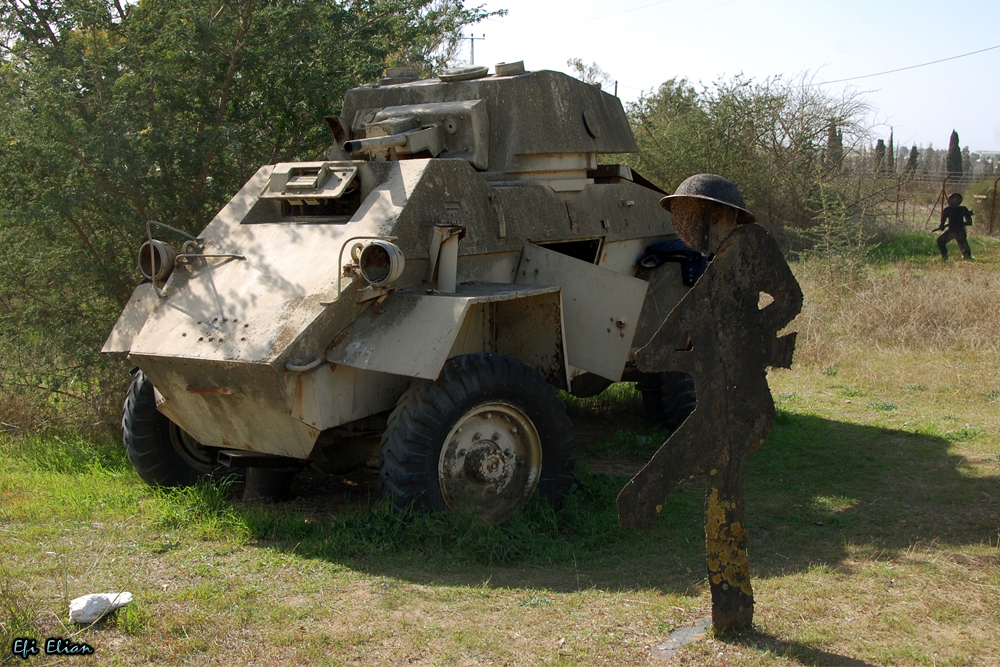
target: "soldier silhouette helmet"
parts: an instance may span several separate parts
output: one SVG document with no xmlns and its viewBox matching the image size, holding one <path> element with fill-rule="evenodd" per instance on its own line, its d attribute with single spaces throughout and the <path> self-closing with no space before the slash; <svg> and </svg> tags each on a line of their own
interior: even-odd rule
<svg viewBox="0 0 1000 667">
<path fill-rule="evenodd" d="M 947 201 L 949 205 L 954 206 L 962 205 L 963 197 L 959 192 L 952 192 L 948 197 Z"/>
<path fill-rule="evenodd" d="M 670 212 L 673 199 L 681 197 L 695 198 L 722 204 L 738 210 L 737 222 L 741 224 L 753 223 L 757 218 L 746 209 L 744 199 L 740 191 L 734 183 L 720 176 L 713 174 L 697 174 L 686 179 L 681 183 L 673 194 L 661 199 L 660 204 Z"/>
</svg>

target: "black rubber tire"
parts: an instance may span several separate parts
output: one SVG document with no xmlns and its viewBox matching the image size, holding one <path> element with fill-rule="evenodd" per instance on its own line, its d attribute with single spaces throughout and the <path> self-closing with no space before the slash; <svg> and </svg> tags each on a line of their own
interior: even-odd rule
<svg viewBox="0 0 1000 667">
<path fill-rule="evenodd" d="M 177 487 L 192 486 L 202 479 L 208 478 L 222 471 L 215 462 L 216 449 L 201 446 L 170 420 L 156 409 L 152 382 L 145 377 L 142 371 L 137 371 L 126 395 L 122 413 L 123 441 L 128 459 L 145 482 L 153 487 Z"/>
<path fill-rule="evenodd" d="M 675 431 L 696 407 L 697 399 L 693 378 L 681 372 L 667 371 L 669 372 L 643 374 L 636 386 L 642 394 L 644 406 L 647 416 L 657 424 Z"/>
<path fill-rule="evenodd" d="M 382 462 L 380 477 L 384 491 L 400 511 L 411 506 L 421 510 L 440 511 L 449 509 L 438 480 L 442 449 L 453 428 L 483 406 L 504 404 L 511 406 L 529 419 L 538 437 L 541 451 L 540 473 L 534 490 L 521 506 L 534 497 L 556 508 L 561 506 L 573 481 L 572 473 L 574 466 L 572 424 L 556 391 L 542 376 L 529 366 L 512 358 L 492 352 L 458 356 L 447 361 L 438 380 L 416 382 L 402 396 L 390 416 L 382 442 Z M 489 516 L 491 510 L 474 512 L 486 521 L 504 522 L 519 506 L 497 518 Z"/>
<path fill-rule="evenodd" d="M 661 377 L 659 373 L 641 373 L 640 377 L 636 384 L 636 388 L 640 391 L 642 397 L 644 410 L 647 416 L 653 420 L 657 420 L 661 418 L 663 410 L 662 385 Z"/>
</svg>

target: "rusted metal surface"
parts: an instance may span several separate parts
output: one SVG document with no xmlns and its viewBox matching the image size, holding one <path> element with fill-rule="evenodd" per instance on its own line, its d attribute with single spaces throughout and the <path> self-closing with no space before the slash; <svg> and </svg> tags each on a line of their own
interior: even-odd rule
<svg viewBox="0 0 1000 667">
<path fill-rule="evenodd" d="M 540 478 L 542 465 L 542 449 L 540 437 L 531 420 L 517 406 L 495 401 L 481 404 L 461 417 L 451 429 L 441 449 L 437 469 L 442 498 L 449 509 L 466 512 L 473 511 L 488 521 L 497 522 L 508 518 L 525 503 L 534 491 Z"/>
<path fill-rule="evenodd" d="M 644 337 L 636 337 L 648 291 L 657 291 L 652 317 L 664 316 L 682 293 L 665 273 L 653 284 L 635 277 L 636 261 L 650 244 L 674 237 L 669 215 L 659 205 L 660 193 L 628 167 L 599 167 L 597 155 L 635 151 L 636 145 L 620 101 L 580 81 L 556 72 L 530 72 L 515 76 L 447 82 L 398 78 L 389 85 L 360 87 L 347 94 L 341 119 L 327 118 L 338 145 L 316 161 L 263 166 L 197 236 L 159 223 L 147 224 L 147 242 L 154 228 L 172 244 L 183 237 L 171 275 L 136 292 L 108 341 L 106 351 L 127 352 L 153 384 L 159 410 L 204 445 L 306 459 L 313 455 L 319 433 L 392 410 L 413 378 L 435 379 L 449 357 L 493 351 L 525 362 L 556 387 L 571 390 L 571 378 L 594 374 L 617 380 L 635 349 L 651 336 L 655 325 L 647 316 Z M 408 132 L 408 145 L 349 154 L 341 149 L 346 142 Z M 431 138 L 429 159 L 415 141 L 418 134 Z"/>
<path fill-rule="evenodd" d="M 754 223 L 736 225 L 732 208 L 711 203 L 707 207 L 727 211 L 731 231 L 714 247 L 715 257 L 700 280 L 679 303 L 649 343 L 636 354 L 636 366 L 643 372 L 679 371 L 694 377 L 697 393 L 697 408 L 618 495 L 619 521 L 626 527 L 651 528 L 667 496 L 682 482 L 702 475 L 707 481 L 706 510 L 706 543 L 708 572 L 713 601 L 713 621 L 717 630 L 745 627 L 753 621 L 753 599 L 747 554 L 748 537 L 745 520 L 743 478 L 745 460 L 765 439 L 773 424 L 775 411 L 766 378 L 766 366 L 790 367 L 795 333 L 778 338 L 775 334 L 792 320 L 801 308 L 802 294 L 777 245 L 766 231 Z M 709 233 L 685 242 L 706 252 Z M 774 302 L 760 310 L 761 292 L 772 296 Z M 685 237 L 675 203 L 675 228 Z"/>
<path fill-rule="evenodd" d="M 526 73 L 515 77 L 487 77 L 464 81 L 444 81 L 426 80 L 389 86 L 356 88 L 347 93 L 340 116 L 351 123 L 352 138 L 362 138 L 365 124 L 406 115 L 419 116 L 422 125 L 444 125 L 446 146 L 441 156 L 472 161 L 481 170 L 510 173 L 512 162 L 520 156 L 578 153 L 612 153 L 635 152 L 637 147 L 621 103 L 613 96 L 559 73 L 542 71 Z M 596 138 L 586 129 L 583 110 L 592 129 L 601 128 Z M 457 127 L 449 133 L 448 118 L 458 119 Z"/>
<path fill-rule="evenodd" d="M 561 285 L 568 364 L 614 381 L 619 380 L 625 366 L 649 283 L 538 246 L 527 244 L 515 279 L 518 284 Z"/>
<path fill-rule="evenodd" d="M 326 430 L 364 418 L 374 413 L 391 410 L 400 394 L 405 390 L 408 384 L 408 378 L 399 375 L 358 369 L 334 364 L 322 363 L 313 370 L 299 374 L 286 373 L 284 379 L 286 386 L 286 395 L 290 396 L 290 417 L 316 429 Z"/>
<path fill-rule="evenodd" d="M 936 231 L 946 230 L 937 238 L 936 242 L 943 260 L 948 260 L 947 244 L 952 240 L 956 241 L 965 259 L 972 259 L 971 250 L 967 240 L 966 226 L 972 225 L 972 211 L 962 205 L 963 197 L 959 192 L 953 192 L 947 199 L 948 206 L 942 208 L 940 224 Z"/>
<path fill-rule="evenodd" d="M 435 379 L 453 349 L 471 305 L 529 298 L 558 292 L 558 286 L 506 285 L 465 285 L 454 295 L 401 292 L 394 294 L 382 304 L 382 315 L 370 309 L 359 317 L 334 339 L 334 343 L 327 349 L 326 359 L 331 362 L 366 370 L 371 370 L 425 379 Z M 481 339 L 475 349 L 466 349 L 458 353 L 483 351 Z"/>
<path fill-rule="evenodd" d="M 272 199 L 296 201 L 301 200 L 341 197 L 357 175 L 358 167 L 344 162 L 326 161 L 322 162 L 282 163 L 274 165 L 268 185 L 260 195 L 261 199 Z"/>
<path fill-rule="evenodd" d="M 188 393 L 195 394 L 206 394 L 233 395 L 239 393 L 239 389 L 235 387 L 225 386 L 188 386 L 186 389 Z"/>
<path fill-rule="evenodd" d="M 943 178 L 942 183 L 941 190 L 936 200 L 929 213 L 925 226 L 929 225 L 939 205 L 942 209 L 947 205 L 947 193 L 946 191 L 947 183 L 954 175 L 949 173 Z"/>
<path fill-rule="evenodd" d="M 684 286 L 681 264 L 672 262 L 663 264 L 653 269 L 639 267 L 636 278 L 648 280 L 649 287 L 637 325 L 637 329 L 633 342 L 633 348 L 643 346 L 650 341 L 672 310 L 687 292 L 689 288 Z"/>
<path fill-rule="evenodd" d="M 529 298 L 501 301 L 490 304 L 491 311 L 483 322 L 491 328 L 487 340 L 492 340 L 492 347 L 484 347 L 484 351 L 493 351 L 519 360 L 529 365 L 542 375 L 548 383 L 560 389 L 569 390 L 569 367 L 566 356 L 565 332 L 562 295 L 558 290 Z M 467 344 L 464 349 L 471 351 L 471 345 Z"/>
<path fill-rule="evenodd" d="M 263 364 L 207 363 L 197 360 L 162 358 L 142 359 L 143 370 L 156 379 L 157 409 L 202 444 L 217 447 L 257 451 L 296 458 L 308 458 L 320 429 L 292 417 L 282 389 L 282 379 L 287 376 L 292 382 L 302 374 L 288 373 Z M 239 393 L 191 393 L 187 388 L 239 388 Z"/>
<path fill-rule="evenodd" d="M 218 452 L 217 457 L 218 462 L 222 467 L 233 469 L 252 467 L 263 468 L 285 468 L 301 466 L 300 460 L 296 459 L 254 452 L 248 452 L 240 450 L 223 450 Z"/>
</svg>

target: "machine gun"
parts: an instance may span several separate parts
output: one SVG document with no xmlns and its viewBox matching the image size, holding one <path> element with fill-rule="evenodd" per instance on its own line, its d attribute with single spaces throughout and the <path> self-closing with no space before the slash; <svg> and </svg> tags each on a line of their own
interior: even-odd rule
<svg viewBox="0 0 1000 667">
<path fill-rule="evenodd" d="M 432 157 L 436 157 L 446 148 L 441 126 L 436 124 L 421 128 L 419 119 L 413 116 L 404 116 L 371 123 L 365 124 L 366 138 L 346 141 L 343 147 L 345 152 L 349 154 L 382 151 L 382 155 L 375 154 L 375 158 L 392 159 L 400 155 L 416 155 L 425 153 Z"/>
</svg>

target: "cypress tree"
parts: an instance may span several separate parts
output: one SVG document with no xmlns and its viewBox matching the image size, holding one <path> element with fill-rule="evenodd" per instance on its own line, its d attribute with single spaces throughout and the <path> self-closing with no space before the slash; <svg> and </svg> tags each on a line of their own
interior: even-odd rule
<svg viewBox="0 0 1000 667">
<path fill-rule="evenodd" d="M 839 169 L 843 159 L 843 133 L 838 128 L 835 120 L 831 120 L 829 125 L 827 147 L 827 159 L 828 167 L 835 169 Z"/>
<path fill-rule="evenodd" d="M 887 152 L 888 161 L 887 165 L 889 173 L 895 174 L 896 170 L 896 157 L 894 143 L 894 134 L 891 127 L 890 133 L 890 137 Z"/>
<path fill-rule="evenodd" d="M 911 149 L 908 156 L 904 172 L 908 175 L 912 175 L 916 172 L 918 164 L 919 153 L 916 145 L 914 144 Z"/>
<path fill-rule="evenodd" d="M 950 138 L 949 147 L 946 160 L 946 172 L 951 175 L 953 180 L 957 180 L 961 179 L 963 172 L 962 158 L 961 149 L 959 145 L 959 135 L 954 129 Z"/>
<path fill-rule="evenodd" d="M 941 166 L 941 160 L 934 148 L 932 143 L 928 147 L 923 153 L 923 157 L 920 168 L 922 172 L 933 178 L 938 178 Z"/>
<path fill-rule="evenodd" d="M 874 170 L 878 172 L 885 172 L 887 168 L 886 159 L 886 146 L 883 139 L 878 139 L 874 152 Z"/>
</svg>

